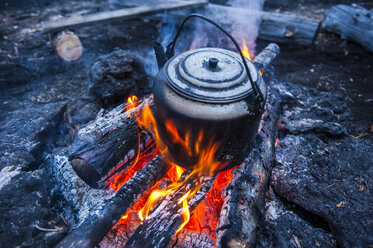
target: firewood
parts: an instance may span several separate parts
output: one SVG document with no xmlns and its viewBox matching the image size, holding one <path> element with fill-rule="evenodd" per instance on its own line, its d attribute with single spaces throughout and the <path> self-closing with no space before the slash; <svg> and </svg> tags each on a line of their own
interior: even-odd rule
<svg viewBox="0 0 373 248">
<path fill-rule="evenodd" d="M 201 248 L 199 247 L 208 248 L 214 248 L 215 246 L 215 241 L 211 238 L 208 236 L 192 231 L 183 229 L 173 238 L 170 244 L 170 247 L 179 248 Z"/>
<path fill-rule="evenodd" d="M 274 43 L 271 43 L 268 45 L 255 57 L 254 62 L 254 63 L 260 72 L 263 72 L 267 66 L 271 63 L 273 59 L 275 59 L 278 55 L 280 51 L 280 49 L 278 45 Z"/>
<path fill-rule="evenodd" d="M 257 19 L 260 23 L 258 38 L 274 42 L 292 44 L 311 45 L 315 38 L 320 22 L 316 20 L 308 18 L 292 16 L 284 14 L 270 12 L 249 10 L 237 8 L 224 6 L 214 4 L 210 4 L 205 7 L 205 15 L 209 16 L 219 23 L 224 25 L 231 26 L 233 23 L 234 18 L 229 18 L 232 16 L 243 16 L 250 15 Z"/>
<path fill-rule="evenodd" d="M 250 10 L 235 7 L 225 6 L 210 3 L 199 10 L 197 12 L 205 16 L 210 18 L 229 30 L 229 29 L 240 16 L 243 20 L 249 15 L 260 23 L 258 30 L 259 32 L 258 39 L 279 43 L 290 44 L 297 44 L 307 46 L 312 45 L 316 37 L 320 24 L 319 20 L 303 17 L 271 12 Z M 180 10 L 168 14 L 168 19 L 179 24 L 187 15 L 191 13 L 189 10 Z M 153 14 L 150 18 L 160 21 L 164 19 L 164 16 L 160 14 Z M 249 25 L 246 29 L 250 29 Z M 233 15 L 236 18 L 232 18 Z"/>
<path fill-rule="evenodd" d="M 69 159 L 73 168 L 79 177 L 92 187 L 97 188 L 101 188 L 105 186 L 112 175 L 116 174 L 128 168 L 136 159 L 140 154 L 149 151 L 154 145 L 151 135 L 139 129 L 135 119 L 130 115 L 134 112 L 140 112 L 140 109 L 148 102 L 152 107 L 152 95 L 143 99 L 136 108 L 126 111 L 124 103 L 104 115 L 99 114 L 95 120 L 79 131 L 77 138 L 73 145 L 74 149 Z"/>
<path fill-rule="evenodd" d="M 120 9 L 119 10 L 102 12 L 86 15 L 72 15 L 71 17 L 60 20 L 49 22 L 42 24 L 41 30 L 45 33 L 58 31 L 74 27 L 83 26 L 96 23 L 101 23 L 111 21 L 123 20 L 137 17 L 141 15 L 151 14 L 152 13 L 165 10 L 171 10 L 189 7 L 203 5 L 209 2 L 205 0 L 191 0 L 189 1 L 185 1 L 169 3 L 159 3 L 151 5 L 146 5 L 132 8 Z"/>
<path fill-rule="evenodd" d="M 60 58 L 66 61 L 70 62 L 78 60 L 82 55 L 83 53 L 83 48 L 81 43 L 79 37 L 72 32 L 68 31 L 63 31 L 57 36 L 56 41 L 56 51 Z"/>
<path fill-rule="evenodd" d="M 255 143 L 253 150 L 251 154 L 238 169 L 233 172 L 233 179 L 228 185 L 225 190 L 225 201 L 220 216 L 217 231 L 217 247 L 255 247 L 256 231 L 259 225 L 264 209 L 266 191 L 268 190 L 271 172 L 272 164 L 274 160 L 275 142 L 277 135 L 277 123 L 280 112 L 280 103 L 279 96 L 274 89 L 270 88 L 267 100 L 265 111 L 262 118 L 261 129 Z"/>
<path fill-rule="evenodd" d="M 322 28 L 326 29 L 327 31 L 334 32 L 340 35 L 342 39 L 349 39 L 355 41 L 369 51 L 373 53 L 373 31 L 373 11 L 364 8 L 356 5 L 353 7 L 346 5 L 341 4 L 333 7 L 328 11 L 322 23 Z"/>
<path fill-rule="evenodd" d="M 182 209 L 180 204 L 178 204 L 179 199 L 194 185 L 199 182 L 203 182 L 201 188 L 193 198 L 188 202 L 190 212 L 201 202 L 205 199 L 206 195 L 210 189 L 215 177 L 209 178 L 196 178 L 192 176 L 184 185 L 173 194 L 169 195 L 162 199 L 160 205 L 154 209 L 149 219 L 145 220 L 137 229 L 134 235 L 130 238 L 125 247 L 167 247 L 175 233 L 183 222 Z M 259 177 L 263 174 L 266 176 L 259 179 L 264 179 L 253 186 L 261 190 L 260 197 L 264 200 L 265 191 L 265 186 L 269 179 L 269 174 L 260 162 L 267 163 L 273 159 L 273 151 L 274 141 L 269 144 L 266 143 L 267 139 L 257 145 L 253 153 L 263 160 L 253 161 L 253 168 L 257 169 L 253 171 L 247 169 L 242 164 L 240 168 L 244 169 L 246 178 L 251 173 Z M 274 97 L 270 94 L 267 101 L 266 107 L 266 111 L 262 120 L 262 125 L 261 136 L 265 137 L 270 136 L 271 138 L 276 137 L 276 131 L 279 106 L 278 99 Z M 264 69 L 279 53 L 279 47 L 275 44 L 271 44 L 261 52 L 255 62 L 259 67 Z M 265 148 L 269 148 L 270 151 L 265 151 L 262 159 L 260 152 Z M 250 219 L 248 223 L 257 223 L 256 219 L 252 221 Z M 235 219 L 240 213 L 235 213 Z M 225 202 L 228 204 L 229 200 Z M 267 155 L 270 157 L 265 157 Z M 259 197 L 258 195 L 255 199 Z"/>
<path fill-rule="evenodd" d="M 164 163 L 160 155 L 157 155 L 147 166 L 134 176 L 115 194 L 109 199 L 105 201 L 94 209 L 90 211 L 90 215 L 78 227 L 74 229 L 56 246 L 57 248 L 76 247 L 84 248 L 87 247 L 95 247 L 102 239 L 105 235 L 118 221 L 136 202 L 147 191 L 158 181 L 165 175 L 169 167 L 166 163 Z"/>
<path fill-rule="evenodd" d="M 143 221 L 143 223 L 139 226 L 124 247 L 151 248 L 149 247 L 156 248 L 167 247 L 175 233 L 179 228 L 183 222 L 183 217 L 182 204 L 178 204 L 178 202 L 182 196 L 188 192 L 192 187 L 198 183 L 202 183 L 200 190 L 188 201 L 189 211 L 191 211 L 201 202 L 205 199 L 206 195 L 210 189 L 214 180 L 217 176 L 196 178 L 195 176 L 191 176 L 176 192 L 161 199 L 161 203 L 156 207 L 153 210 L 148 219 Z"/>
</svg>

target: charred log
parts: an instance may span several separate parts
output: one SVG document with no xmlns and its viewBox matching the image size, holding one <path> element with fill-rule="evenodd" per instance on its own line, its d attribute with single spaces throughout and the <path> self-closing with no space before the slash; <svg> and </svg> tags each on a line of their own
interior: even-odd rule
<svg viewBox="0 0 373 248">
<path fill-rule="evenodd" d="M 292 16 L 285 14 L 271 12 L 250 10 L 249 14 L 253 20 L 257 21 L 260 24 L 258 38 L 262 40 L 273 42 L 288 44 L 296 44 L 308 46 L 312 45 L 318 31 L 321 21 L 304 17 Z M 230 27 L 234 22 L 232 16 L 240 16 L 244 20 L 247 18 L 248 10 L 235 7 L 225 6 L 210 3 L 196 12 L 203 14 L 203 15 L 212 19 L 218 23 L 226 27 Z M 179 22 L 184 19 L 187 15 L 191 13 L 189 10 L 183 10 L 181 11 L 177 11 L 170 13 L 171 19 Z M 152 15 L 152 19 L 160 20 L 164 19 L 163 15 Z M 242 25 L 246 25 L 244 22 Z"/>
<path fill-rule="evenodd" d="M 144 66 L 146 63 L 144 58 L 135 53 L 117 48 L 115 48 L 111 53 L 100 56 L 90 69 L 89 72 L 90 79 L 93 84 L 89 91 L 98 96 L 105 107 L 115 106 L 119 105 L 132 94 L 135 92 L 143 92 L 147 85 L 148 81 L 144 70 Z"/>
<path fill-rule="evenodd" d="M 104 236 L 132 206 L 136 201 L 138 199 L 158 181 L 164 176 L 168 169 L 168 165 L 162 161 L 161 156 L 158 156 L 137 174 L 130 179 L 118 192 L 95 209 L 91 210 L 90 214 L 80 226 L 75 229 L 55 247 L 61 248 L 70 247 L 94 247 L 101 241 Z"/>
<path fill-rule="evenodd" d="M 188 230 L 181 230 L 176 236 L 170 243 L 170 247 L 177 248 L 201 248 L 199 247 L 208 248 L 212 247 L 211 248 L 215 247 L 215 241 L 208 236 L 198 233 L 200 232 L 195 232 Z"/>
<path fill-rule="evenodd" d="M 205 199 L 206 195 L 210 189 L 214 180 L 215 180 L 216 176 L 210 177 L 204 177 L 200 178 L 192 176 L 173 194 L 169 195 L 163 199 L 161 203 L 156 207 L 147 220 L 146 220 L 137 228 L 135 232 L 126 244 L 125 247 L 149 248 L 157 247 L 155 248 L 167 247 L 176 232 L 183 222 L 183 215 L 182 204 L 178 204 L 179 199 L 197 184 L 201 183 L 202 185 L 199 191 L 188 201 L 189 211 L 191 211 L 201 202 Z"/>
<path fill-rule="evenodd" d="M 272 164 L 274 160 L 275 142 L 277 135 L 277 123 L 280 112 L 280 103 L 279 96 L 274 89 L 270 89 L 267 100 L 265 111 L 262 118 L 261 129 L 255 143 L 253 150 L 251 154 L 238 169 L 234 171 L 234 177 L 230 184 L 226 187 L 225 192 L 226 197 L 219 220 L 217 231 L 217 243 L 218 247 L 255 247 L 256 237 L 256 231 L 264 211 L 265 197 L 268 187 L 270 179 Z"/>
<path fill-rule="evenodd" d="M 327 31 L 334 32 L 340 35 L 342 39 L 349 39 L 354 41 L 358 43 L 366 49 L 371 52 L 373 52 L 373 45 L 372 41 L 373 37 L 373 33 L 367 30 L 373 30 L 373 11 L 364 8 L 356 5 L 353 7 L 346 5 L 341 4 L 333 7 L 328 11 L 322 24 L 322 28 L 326 29 Z"/>
<path fill-rule="evenodd" d="M 124 170 L 130 166 L 140 154 L 149 151 L 153 145 L 152 136 L 144 131 L 140 131 L 135 119 L 127 116 L 135 111 L 139 111 L 145 102 L 152 102 L 152 97 L 144 99 L 140 105 L 130 111 L 124 112 L 125 105 L 121 105 L 111 111 L 104 116 L 96 118 L 96 120 L 83 129 L 79 131 L 77 140 L 73 146 L 74 150 L 69 159 L 73 168 L 79 177 L 83 179 L 90 186 L 96 188 L 100 188 L 104 187 L 111 176 Z"/>
<path fill-rule="evenodd" d="M 281 43 L 291 44 L 310 45 L 312 44 L 315 38 L 320 22 L 316 20 L 308 18 L 292 16 L 278 13 L 259 11 L 252 11 L 251 9 L 250 14 L 259 21 L 260 25 L 258 38 L 264 40 Z M 233 15 L 237 16 L 238 15 L 244 16 L 248 14 L 247 10 L 238 8 L 228 7 L 214 4 L 210 4 L 205 7 L 205 15 L 213 17 L 213 19 L 224 25 L 232 25 L 232 18 L 229 18 Z"/>
</svg>

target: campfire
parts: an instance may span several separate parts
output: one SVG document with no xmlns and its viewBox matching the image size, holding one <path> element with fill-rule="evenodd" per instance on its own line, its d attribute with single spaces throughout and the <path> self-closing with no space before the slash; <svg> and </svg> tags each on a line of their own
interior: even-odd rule
<svg viewBox="0 0 373 248">
<path fill-rule="evenodd" d="M 185 116 L 173 115 L 165 115 L 161 105 L 157 102 L 161 101 L 159 93 L 142 97 L 134 95 L 129 96 L 125 104 L 113 110 L 109 116 L 117 115 L 125 119 L 124 124 L 110 129 L 92 145 L 83 144 L 69 158 L 76 173 L 92 187 L 104 188 L 117 192 L 101 206 L 103 213 L 91 216 L 61 242 L 57 247 L 70 247 L 80 244 L 91 246 L 97 245 L 99 241 L 104 248 L 109 236 L 121 235 L 121 245 L 128 247 L 166 247 L 172 244 L 181 247 L 201 246 L 206 247 L 225 246 L 229 243 L 238 241 L 231 234 L 232 228 L 237 231 L 238 226 L 226 227 L 230 219 L 229 212 L 235 203 L 229 201 L 233 196 L 231 191 L 225 191 L 226 186 L 238 179 L 240 173 L 233 174 L 233 170 L 239 170 L 247 174 L 246 159 L 251 149 L 259 149 L 263 142 L 268 142 L 269 153 L 273 153 L 276 131 L 275 121 L 278 115 L 278 109 L 272 109 L 274 105 L 278 105 L 279 100 L 271 91 L 267 104 L 247 100 L 249 112 L 248 121 L 238 122 L 239 126 L 246 122 L 248 131 L 239 132 L 240 137 L 232 134 L 234 140 L 230 140 L 230 131 L 226 130 L 228 137 L 215 134 L 224 130 L 225 125 L 208 122 L 207 129 L 203 125 L 203 120 L 197 126 Z M 249 79 L 243 78 L 250 87 L 250 81 L 254 92 L 259 90 L 258 85 L 265 82 L 254 73 L 262 72 L 277 55 L 279 50 L 278 45 L 270 44 L 253 60 L 244 41 L 243 50 L 239 51 L 240 57 L 234 53 L 222 50 L 190 49 L 185 59 L 202 54 L 210 55 L 209 66 L 206 70 L 215 77 L 216 68 L 224 70 L 226 61 L 211 63 L 211 56 L 223 56 L 224 60 L 234 59 L 234 61 L 244 60 L 243 64 L 239 63 L 249 74 Z M 263 197 L 264 191 L 259 189 L 268 181 L 268 175 L 264 174 L 265 178 L 251 185 L 258 187 L 258 192 L 253 194 L 254 199 Z M 159 58 L 164 50 L 155 44 L 158 62 L 161 69 L 167 59 Z M 265 168 L 260 164 L 254 173 L 265 174 Z M 255 141 L 255 145 L 250 144 L 257 134 L 264 137 L 262 141 Z M 237 156 L 232 156 L 233 147 L 240 149 Z M 258 216 L 253 213 L 252 225 L 256 225 Z M 208 104 L 202 102 L 201 107 L 213 106 L 210 99 Z M 234 120 L 229 120 L 228 124 L 234 130 Z M 97 144 L 102 144 L 104 152 L 97 148 Z M 260 121 L 256 123 L 250 120 L 253 116 Z M 268 120 L 260 119 L 262 111 Z M 106 147 L 117 147 L 113 152 Z M 115 145 L 121 139 L 123 145 Z M 263 87 L 260 92 L 255 94 L 263 94 Z M 103 241 L 100 240 L 110 231 Z M 130 140 L 130 146 L 124 146 Z M 196 73 L 197 78 L 203 74 Z M 165 66 L 172 65 L 172 61 Z M 228 144 L 223 147 L 222 142 Z"/>
<path fill-rule="evenodd" d="M 263 11 L 263 1 L 230 0 L 213 3 L 203 0 L 147 2 L 112 0 L 101 0 L 90 3 L 68 0 L 68 4 L 54 3 L 44 12 L 2 14 L 2 21 L 12 24 L 0 30 L 2 35 L 0 54 L 5 60 L 0 65 L 11 85 L 3 84 L 0 137 L 4 140 L 0 150 L 3 164 L 0 171 L 1 219 L 3 236 L 0 247 L 139 247 L 177 248 L 208 247 L 363 247 L 371 245 L 372 208 L 368 203 L 372 200 L 371 137 L 373 130 L 369 113 L 371 93 L 367 87 L 372 57 L 361 49 L 371 50 L 371 39 L 354 35 L 371 23 L 371 11 L 359 6 L 335 5 L 320 22 L 322 12 L 303 14 L 273 9 L 274 0 L 266 7 L 272 11 Z M 336 32 L 360 44 L 338 43 L 339 37 L 327 32 Z M 336 20 L 348 20 L 347 15 L 353 15 L 353 20 L 340 27 Z M 76 15 L 69 10 L 82 10 Z M 67 17 L 55 15 L 67 12 Z M 356 60 L 362 61 L 357 69 Z"/>
</svg>

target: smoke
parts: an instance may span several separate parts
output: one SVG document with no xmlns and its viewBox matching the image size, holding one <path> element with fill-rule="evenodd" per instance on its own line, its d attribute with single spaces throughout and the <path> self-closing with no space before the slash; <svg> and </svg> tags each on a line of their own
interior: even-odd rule
<svg viewBox="0 0 373 248">
<path fill-rule="evenodd" d="M 260 18 L 255 12 L 261 11 L 265 0 L 228 0 L 227 4 L 229 7 L 217 5 L 212 5 L 204 10 L 199 11 L 198 13 L 207 17 L 221 25 L 234 37 L 242 49 L 246 46 L 251 55 L 255 55 L 256 41 L 259 32 Z M 215 27 L 204 21 L 195 19 L 191 19 L 185 27 L 175 47 L 175 54 L 189 50 L 204 47 L 219 47 L 232 50 L 236 50 L 231 40 Z M 165 12 L 163 18 L 162 23 L 166 24 L 159 29 L 159 35 L 158 40 L 165 48 L 175 35 L 180 21 L 182 20 L 173 17 L 175 16 L 171 13 Z M 149 61 L 146 71 L 149 75 L 155 75 L 158 71 L 155 62 L 156 61 L 153 49 L 146 54 Z"/>
<path fill-rule="evenodd" d="M 251 54 L 255 55 L 256 40 L 259 32 L 260 19 L 259 19 L 258 15 L 254 15 L 256 11 L 262 11 L 264 2 L 264 0 L 230 0 L 229 2 L 232 7 L 238 8 L 245 11 L 247 14 L 232 14 L 232 20 L 233 22 L 230 28 L 230 31 L 233 37 L 236 38 L 242 48 L 245 41 L 248 48 L 251 52 Z"/>
</svg>

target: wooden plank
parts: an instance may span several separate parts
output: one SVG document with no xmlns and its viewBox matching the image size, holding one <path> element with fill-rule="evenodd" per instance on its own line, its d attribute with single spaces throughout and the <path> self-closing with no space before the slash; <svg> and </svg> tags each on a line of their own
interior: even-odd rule
<svg viewBox="0 0 373 248">
<path fill-rule="evenodd" d="M 330 32 L 336 33 L 340 35 L 342 39 L 347 39 L 352 40 L 358 43 L 366 49 L 371 52 L 373 52 L 373 11 L 364 8 L 359 6 L 352 7 L 347 5 L 338 5 L 331 8 L 327 13 L 322 23 L 322 28 Z"/>
<path fill-rule="evenodd" d="M 46 33 L 50 32 L 54 32 L 62 30 L 69 28 L 88 25 L 96 23 L 121 20 L 133 18 L 138 16 L 143 15 L 154 13 L 159 11 L 180 9 L 181 8 L 194 7 L 206 4 L 209 1 L 205 0 L 189 0 L 191 1 L 186 1 L 170 3 L 160 3 L 152 5 L 146 5 L 132 8 L 122 9 L 111 11 L 101 12 L 93 14 L 80 16 L 74 16 L 60 20 L 51 22 L 44 23 L 41 28 L 42 32 Z"/>
</svg>

